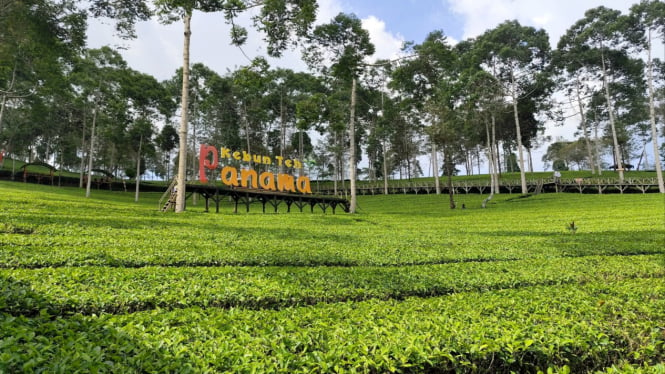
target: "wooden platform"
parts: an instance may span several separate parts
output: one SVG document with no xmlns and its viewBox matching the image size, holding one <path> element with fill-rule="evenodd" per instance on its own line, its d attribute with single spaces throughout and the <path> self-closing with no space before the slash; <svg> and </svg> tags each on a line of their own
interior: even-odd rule
<svg viewBox="0 0 665 374">
<path fill-rule="evenodd" d="M 626 178 L 622 184 L 615 178 L 584 178 L 562 179 L 557 183 L 551 178 L 527 180 L 528 193 L 568 192 L 591 193 L 643 193 L 658 192 L 657 178 Z M 389 181 L 388 194 L 429 194 L 436 193 L 436 187 L 434 182 Z M 452 187 L 455 194 L 488 194 L 490 190 L 490 181 L 461 182 L 453 182 Z M 357 195 L 380 195 L 385 193 L 384 182 L 368 183 L 362 182 L 357 186 Z M 500 193 L 521 193 L 521 180 L 500 180 Z M 334 189 L 329 187 L 321 187 L 314 192 L 320 195 L 335 195 Z M 345 196 L 351 193 L 349 188 L 337 188 L 337 196 Z M 447 184 L 442 180 L 440 185 L 441 193 L 448 193 Z"/>
<path fill-rule="evenodd" d="M 626 192 L 632 193 L 637 192 L 645 193 L 652 192 L 658 192 L 658 183 L 657 178 L 626 178 L 622 184 L 617 178 L 575 178 L 573 179 L 562 179 L 559 183 L 555 185 L 556 192 L 565 192 L 596 193 L 600 194 L 607 193 L 618 193 L 622 194 Z"/>
<path fill-rule="evenodd" d="M 341 207 L 345 213 L 349 211 L 349 202 L 345 199 L 337 197 L 300 194 L 293 194 L 254 189 L 240 188 L 231 188 L 211 185 L 187 184 L 186 188 L 187 198 L 191 197 L 196 192 L 205 199 L 205 210 L 209 212 L 211 200 L 213 202 L 217 213 L 219 212 L 220 204 L 226 200 L 233 204 L 235 213 L 237 213 L 239 205 L 244 205 L 248 213 L 250 210 L 250 206 L 254 204 L 260 204 L 264 213 L 266 212 L 266 206 L 271 207 L 276 213 L 280 205 L 284 204 L 287 208 L 287 212 L 291 212 L 291 208 L 295 206 L 301 213 L 307 206 L 312 213 L 317 206 L 324 214 L 330 209 L 334 215 L 337 208 Z"/>
</svg>

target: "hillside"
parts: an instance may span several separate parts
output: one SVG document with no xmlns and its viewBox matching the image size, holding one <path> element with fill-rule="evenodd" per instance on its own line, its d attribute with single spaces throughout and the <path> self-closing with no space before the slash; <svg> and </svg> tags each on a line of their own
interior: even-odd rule
<svg viewBox="0 0 665 374">
<path fill-rule="evenodd" d="M 665 353 L 665 260 L 663 214 L 665 203 L 659 194 L 604 195 L 548 194 L 534 196 L 498 195 L 485 210 L 480 208 L 481 195 L 457 196 L 466 209 L 448 210 L 446 197 L 433 195 L 360 196 L 358 214 L 282 213 L 206 214 L 202 205 L 190 205 L 184 214 L 157 212 L 158 193 L 144 193 L 140 203 L 133 203 L 133 193 L 93 191 L 93 198 L 84 199 L 82 190 L 0 181 L 0 342 L 0 372 L 451 372 L 625 372 L 662 372 Z"/>
</svg>

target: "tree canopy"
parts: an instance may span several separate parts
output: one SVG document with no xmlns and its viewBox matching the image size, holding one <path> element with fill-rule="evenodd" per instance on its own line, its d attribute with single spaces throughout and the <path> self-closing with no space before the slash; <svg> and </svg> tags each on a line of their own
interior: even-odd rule
<svg viewBox="0 0 665 374">
<path fill-rule="evenodd" d="M 357 15 L 342 13 L 313 27 L 317 12 L 316 0 L 90 0 L 28 0 L 0 2 L 0 123 L 0 146 L 7 157 L 50 163 L 84 173 L 97 167 L 118 175 L 141 178 L 145 173 L 168 179 L 176 172 L 183 172 L 182 180 L 195 177 L 199 142 L 309 161 L 308 173 L 354 188 L 356 179 L 414 178 L 423 174 L 422 161 L 428 158 L 438 186 L 438 177 L 459 172 L 480 173 L 481 165 L 490 173 L 494 192 L 502 172 L 519 171 L 524 194 L 526 174 L 533 170 L 532 151 L 545 143 L 549 146 L 543 159 L 547 167 L 589 168 L 595 174 L 613 165 L 623 174 L 624 164 L 653 167 L 662 180 L 664 62 L 652 54 L 655 39 L 665 37 L 664 5 L 661 1 L 641 0 L 626 14 L 603 6 L 590 9 L 565 32 L 553 49 L 546 32 L 509 19 L 477 37 L 451 44 L 443 31 L 434 30 L 420 43 L 406 42 L 401 57 L 391 61 L 373 59 L 376 49 Z M 133 70 L 113 47 L 90 49 L 86 47 L 86 20 L 92 16 L 111 19 L 119 36 L 133 39 L 137 22 L 155 17 L 164 23 L 183 22 L 183 66 L 162 83 L 149 74 Z M 203 62 L 189 63 L 188 48 L 194 12 L 218 13 L 232 28 L 227 42 L 242 46 L 249 33 L 236 22 L 240 15 L 249 14 L 251 26 L 263 34 L 267 56 L 278 56 L 291 47 L 300 47 L 309 72 L 273 67 L 264 56 L 225 72 L 216 72 Z M 543 134 L 568 116 L 579 124 L 576 137 L 552 142 Z M 274 172 L 296 172 L 282 167 Z"/>
</svg>

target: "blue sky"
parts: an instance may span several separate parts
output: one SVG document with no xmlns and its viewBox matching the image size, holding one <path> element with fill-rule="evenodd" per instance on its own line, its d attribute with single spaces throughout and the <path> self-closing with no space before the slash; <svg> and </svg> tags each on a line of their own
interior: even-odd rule
<svg viewBox="0 0 665 374">
<path fill-rule="evenodd" d="M 422 42 L 428 33 L 438 29 L 443 30 L 445 34 L 457 40 L 461 40 L 463 32 L 464 23 L 462 17 L 450 11 L 447 1 L 425 0 L 388 0 L 380 1 L 364 0 L 360 1 L 345 1 L 343 6 L 350 12 L 355 14 L 361 19 L 373 16 L 385 22 L 388 29 L 404 37 L 406 41 Z"/>
</svg>

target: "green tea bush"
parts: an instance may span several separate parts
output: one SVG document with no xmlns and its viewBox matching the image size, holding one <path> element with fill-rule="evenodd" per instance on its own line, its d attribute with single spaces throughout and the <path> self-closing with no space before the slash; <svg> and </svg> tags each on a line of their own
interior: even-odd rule
<svg viewBox="0 0 665 374">
<path fill-rule="evenodd" d="M 456 195 L 458 203 L 467 209 L 448 210 L 447 196 L 365 196 L 359 198 L 359 214 L 290 213 L 266 214 L 231 214 L 230 205 L 222 205 L 222 214 L 204 213 L 203 204 L 189 206 L 185 214 L 157 212 L 158 194 L 143 194 L 141 203 L 133 203 L 133 193 L 93 191 L 93 199 L 84 199 L 80 190 L 0 182 L 0 365 L 0 372 L 520 372 L 661 372 L 665 354 L 665 256 L 663 214 L 665 202 L 659 194 L 617 195 L 544 194 L 536 196 L 498 195 L 486 209 L 479 208 L 484 195 Z M 578 230 L 566 230 L 572 221 Z"/>
</svg>

